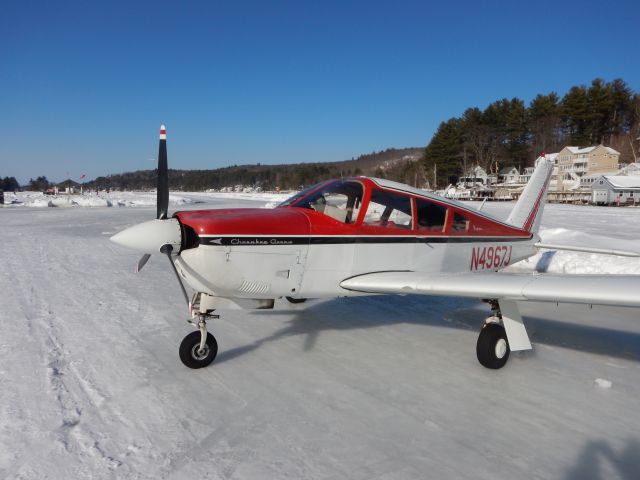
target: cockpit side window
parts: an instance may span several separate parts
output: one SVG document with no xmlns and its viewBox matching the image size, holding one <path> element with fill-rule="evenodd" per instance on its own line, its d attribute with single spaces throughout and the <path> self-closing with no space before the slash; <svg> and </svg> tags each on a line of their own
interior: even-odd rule
<svg viewBox="0 0 640 480">
<path fill-rule="evenodd" d="M 295 207 L 312 209 L 341 222 L 348 223 L 355 223 L 361 206 L 363 194 L 363 187 L 359 182 L 349 181 L 339 181 L 330 183 L 307 196 L 291 203 L 290 205 Z"/>
<path fill-rule="evenodd" d="M 364 224 L 381 227 L 391 228 L 412 229 L 412 218 L 411 199 L 409 196 L 394 192 L 374 189 L 372 191 L 366 215 L 365 214 Z"/>
<path fill-rule="evenodd" d="M 447 208 L 437 203 L 422 199 L 416 199 L 417 215 L 418 230 L 423 230 L 437 232 L 443 232 L 446 224 Z"/>
<path fill-rule="evenodd" d="M 276 206 L 279 207 L 289 206 L 294 204 L 324 183 L 328 182 L 320 182 L 297 193 L 283 202 Z"/>
</svg>

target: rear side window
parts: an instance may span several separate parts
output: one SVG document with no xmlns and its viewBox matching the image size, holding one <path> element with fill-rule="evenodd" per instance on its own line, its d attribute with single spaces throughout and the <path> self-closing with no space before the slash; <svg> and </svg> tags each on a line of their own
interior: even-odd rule
<svg viewBox="0 0 640 480">
<path fill-rule="evenodd" d="M 468 231 L 470 222 L 468 218 L 462 214 L 455 212 L 451 228 L 451 232 L 463 232 Z"/>
<path fill-rule="evenodd" d="M 447 208 L 436 203 L 416 198 L 418 230 L 438 232 L 443 232 L 446 224 Z"/>
<path fill-rule="evenodd" d="M 403 195 L 398 193 L 374 189 L 371 194 L 369 205 L 364 220 L 364 224 L 380 227 L 410 229 L 412 228 L 412 219 L 411 200 L 409 196 Z"/>
</svg>

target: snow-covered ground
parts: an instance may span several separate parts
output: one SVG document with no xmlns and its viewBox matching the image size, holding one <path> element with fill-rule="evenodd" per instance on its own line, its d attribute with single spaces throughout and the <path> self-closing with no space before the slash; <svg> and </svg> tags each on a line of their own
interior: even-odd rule
<svg viewBox="0 0 640 480">
<path fill-rule="evenodd" d="M 309 302 L 300 306 L 278 301 L 274 311 L 230 312 L 211 326 L 221 350 L 214 365 L 199 371 L 187 370 L 178 359 L 177 346 L 189 329 L 179 289 L 165 258 L 154 256 L 140 274 L 132 273 L 139 256 L 109 242 L 109 236 L 127 226 L 155 216 L 154 194 L 126 194 L 112 205 L 150 205 L 137 208 L 0 208 L 2 231 L 0 302 L 0 477 L 28 479 L 96 478 L 331 479 L 514 479 L 633 479 L 640 473 L 640 310 L 523 303 L 522 309 L 535 346 L 534 352 L 514 354 L 505 368 L 496 372 L 482 368 L 475 359 L 476 335 L 488 309 L 478 301 L 444 297 L 365 297 Z M 640 250 L 640 210 L 549 205 L 545 211 L 543 239 L 551 243 L 576 243 L 630 250 Z M 639 260 L 562 252 L 544 252 L 512 269 L 578 272 L 640 273 Z M 264 206 L 275 199 L 180 193 L 172 197 L 172 209 L 235 206 Z M 505 217 L 512 204 L 490 204 L 484 208 Z"/>
</svg>

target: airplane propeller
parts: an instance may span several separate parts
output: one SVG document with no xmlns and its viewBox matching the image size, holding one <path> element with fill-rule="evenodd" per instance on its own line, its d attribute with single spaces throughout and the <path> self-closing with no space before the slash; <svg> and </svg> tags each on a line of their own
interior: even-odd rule
<svg viewBox="0 0 640 480">
<path fill-rule="evenodd" d="M 156 219 L 167 219 L 169 198 L 168 175 L 167 146 L 166 148 L 166 129 L 164 125 L 160 125 L 160 136 L 158 157 L 157 180 L 157 197 L 156 199 L 157 213 Z M 145 253 L 137 263 L 135 272 L 139 273 L 146 264 L 150 258 L 151 254 Z"/>
<path fill-rule="evenodd" d="M 171 257 L 172 252 L 177 249 L 179 252 L 182 241 L 182 233 L 180 225 L 177 219 L 168 217 L 169 192 L 166 135 L 165 125 L 161 125 L 160 130 L 158 161 L 157 194 L 156 202 L 157 206 L 156 219 L 133 226 L 122 231 L 111 237 L 112 242 L 140 251 L 144 253 L 136 265 L 136 273 L 140 272 L 151 256 L 150 252 L 156 251 L 166 255 L 179 282 L 187 304 L 189 304 L 188 296 Z"/>
<path fill-rule="evenodd" d="M 145 265 L 150 258 L 151 254 L 146 253 L 141 257 L 136 266 L 135 273 L 139 273 L 141 270 Z"/>
<path fill-rule="evenodd" d="M 157 195 L 157 219 L 166 219 L 167 217 L 169 198 L 168 171 L 166 136 L 166 129 L 164 125 L 161 125 L 160 130 L 160 135 L 158 159 Z"/>
</svg>

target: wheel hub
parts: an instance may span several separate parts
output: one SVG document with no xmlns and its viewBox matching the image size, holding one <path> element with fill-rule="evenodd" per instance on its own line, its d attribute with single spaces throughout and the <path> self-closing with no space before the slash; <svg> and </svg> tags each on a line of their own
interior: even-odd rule
<svg viewBox="0 0 640 480">
<path fill-rule="evenodd" d="M 206 358 L 209 353 L 209 348 L 206 344 L 203 349 L 200 349 L 200 344 L 198 343 L 193 346 L 193 347 L 191 351 L 192 358 L 195 360 L 202 360 Z"/>
<path fill-rule="evenodd" d="M 507 351 L 507 344 L 506 340 L 501 338 L 496 342 L 495 349 L 495 354 L 498 359 L 501 359 L 506 355 Z"/>
</svg>

